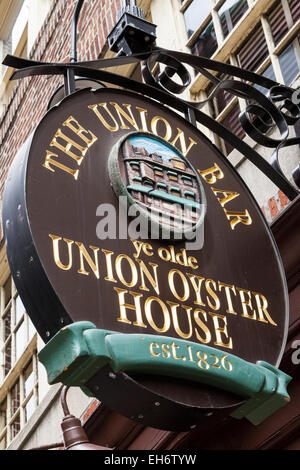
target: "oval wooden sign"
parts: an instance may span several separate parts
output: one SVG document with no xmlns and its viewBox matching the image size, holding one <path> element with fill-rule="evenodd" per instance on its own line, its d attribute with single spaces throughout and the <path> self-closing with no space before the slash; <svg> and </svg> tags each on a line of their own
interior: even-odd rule
<svg viewBox="0 0 300 470">
<path fill-rule="evenodd" d="M 285 344 L 288 320 L 288 296 L 282 264 L 271 233 L 252 195 L 228 161 L 202 133 L 168 108 L 139 95 L 112 89 L 101 89 L 96 91 L 84 90 L 69 96 L 47 113 L 15 159 L 5 188 L 3 220 L 9 262 L 17 287 L 27 310 L 41 337 L 47 342 L 65 325 L 84 320 L 90 321 L 98 328 L 127 334 L 156 335 L 182 340 L 213 347 L 253 363 L 260 359 L 278 367 Z M 242 401 L 240 397 L 192 381 L 140 373 L 126 380 L 166 402 L 166 416 L 175 405 L 191 412 L 188 419 L 181 415 L 177 420 L 190 423 L 192 414 L 209 410 L 234 407 Z M 101 392 L 97 395 L 103 402 L 130 417 L 136 403 L 137 413 L 144 406 L 138 396 L 131 397 L 131 412 L 120 400 L 112 384 L 105 381 L 102 374 Z M 152 353 L 183 360 L 177 349 L 155 349 L 152 345 Z M 160 426 L 161 417 L 151 419 L 150 413 L 142 422 Z M 126 381 L 120 374 L 123 387 Z"/>
</svg>

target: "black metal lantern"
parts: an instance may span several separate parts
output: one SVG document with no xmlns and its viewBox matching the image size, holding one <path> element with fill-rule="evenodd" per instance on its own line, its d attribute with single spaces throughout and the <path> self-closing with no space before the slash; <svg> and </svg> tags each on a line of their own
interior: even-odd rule
<svg viewBox="0 0 300 470">
<path fill-rule="evenodd" d="M 111 50 L 119 55 L 128 55 L 134 53 L 138 53 L 147 52 L 151 50 L 156 39 L 156 25 L 145 20 L 145 15 L 142 9 L 136 6 L 136 0 L 123 0 L 123 5 L 118 15 L 118 22 L 108 37 L 108 42 Z"/>
</svg>

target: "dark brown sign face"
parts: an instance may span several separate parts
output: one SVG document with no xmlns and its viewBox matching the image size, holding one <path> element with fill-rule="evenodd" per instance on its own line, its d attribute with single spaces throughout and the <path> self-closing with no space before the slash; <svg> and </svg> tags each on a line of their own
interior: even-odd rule
<svg viewBox="0 0 300 470">
<path fill-rule="evenodd" d="M 45 296 L 40 298 L 39 309 L 30 309 L 29 304 L 36 291 L 35 286 L 28 284 L 26 288 L 27 308 L 42 337 L 47 341 L 68 321 L 90 320 L 99 328 L 130 334 L 134 333 L 166 336 L 216 348 L 254 363 L 260 359 L 276 366 L 280 361 L 287 328 L 287 294 L 281 262 L 271 234 L 253 198 L 225 157 L 196 129 L 170 110 L 141 96 L 114 90 L 101 89 L 96 92 L 85 90 L 67 98 L 44 117 L 27 148 L 28 157 L 25 188 L 28 222 L 37 254 L 48 281 L 48 294 L 55 297 L 59 306 L 49 311 Z M 204 408 L 224 407 L 235 404 L 240 400 L 228 394 L 197 384 L 140 374 L 137 380 L 143 386 L 175 401 Z M 156 231 L 157 225 L 167 232 Z M 129 212 L 133 207 L 142 212 Z"/>
</svg>

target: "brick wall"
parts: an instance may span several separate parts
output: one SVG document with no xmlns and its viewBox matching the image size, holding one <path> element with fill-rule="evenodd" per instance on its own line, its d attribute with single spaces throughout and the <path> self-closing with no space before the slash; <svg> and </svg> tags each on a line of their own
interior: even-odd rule
<svg viewBox="0 0 300 470">
<path fill-rule="evenodd" d="M 267 202 L 261 209 L 266 219 L 270 224 L 288 204 L 290 202 L 286 195 L 280 190 L 273 196 Z"/>
<path fill-rule="evenodd" d="M 63 78 L 59 76 L 52 77 L 38 76 L 16 81 L 8 104 L 0 120 L 0 172 L 0 201 L 2 197 L 6 176 L 12 161 L 18 150 L 31 132 L 33 132 L 46 110 L 48 102 L 56 88 L 63 83 Z M 106 38 L 116 22 L 116 17 L 121 5 L 121 0 L 88 0 L 83 5 L 78 25 L 78 41 L 77 45 L 78 55 L 78 60 L 87 60 L 99 58 L 107 49 Z M 34 44 L 29 59 L 50 62 L 69 62 L 69 57 L 71 22 L 76 2 L 72 0 L 53 0 L 51 8 Z M 2 239 L 2 226 L 0 232 L 0 239 Z"/>
</svg>

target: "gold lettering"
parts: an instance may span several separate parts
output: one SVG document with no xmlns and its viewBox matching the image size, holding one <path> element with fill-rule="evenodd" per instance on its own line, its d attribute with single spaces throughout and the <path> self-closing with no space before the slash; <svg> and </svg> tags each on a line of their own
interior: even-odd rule
<svg viewBox="0 0 300 470">
<path fill-rule="evenodd" d="M 219 291 L 221 291 L 223 287 L 224 288 L 227 301 L 227 308 L 226 312 L 229 313 L 237 315 L 237 312 L 235 312 L 233 307 L 231 295 L 231 290 L 236 296 L 236 290 L 234 286 L 223 283 L 219 281 L 218 280 Z"/>
<path fill-rule="evenodd" d="M 164 135 L 163 139 L 167 141 L 168 141 L 171 139 L 172 135 L 172 129 L 168 121 L 165 119 L 159 116 L 157 116 L 153 118 L 151 122 L 151 129 L 153 134 L 158 135 L 159 135 L 157 129 L 158 124 L 160 121 L 164 123 L 166 127 L 165 137 Z"/>
<path fill-rule="evenodd" d="M 198 171 L 202 178 L 209 184 L 214 184 L 217 180 L 222 179 L 224 178 L 224 174 L 218 165 L 215 163 L 213 167 L 206 170 L 200 171 L 199 169 Z"/>
<path fill-rule="evenodd" d="M 81 145 L 77 143 L 72 139 L 64 134 L 63 133 L 60 128 L 58 129 L 53 140 L 51 141 L 50 145 L 51 147 L 55 147 L 59 149 L 67 155 L 74 159 L 77 163 L 79 165 L 81 164 L 84 157 L 88 149 L 88 147 L 84 147 Z M 71 150 L 73 147 L 79 151 L 79 155 L 74 153 L 75 152 Z M 59 139 L 66 143 L 64 145 L 60 143 L 57 139 Z"/>
<path fill-rule="evenodd" d="M 219 201 L 221 206 L 223 207 L 229 202 L 233 200 L 240 195 L 238 194 L 240 193 L 230 191 L 220 190 L 219 190 L 215 188 L 210 188 L 217 197 L 218 201 Z M 217 195 L 220 193 L 224 196 L 223 198 L 219 198 Z"/>
<path fill-rule="evenodd" d="M 145 109 L 138 107 L 136 107 L 137 111 L 139 111 L 141 120 L 142 128 L 140 130 L 144 132 L 149 132 L 148 129 L 147 125 L 146 116 L 148 111 Z"/>
<path fill-rule="evenodd" d="M 139 241 L 138 241 L 131 239 L 132 242 L 136 250 L 136 252 L 133 256 L 136 258 L 138 258 L 139 257 L 143 246 L 143 242 Z"/>
<path fill-rule="evenodd" d="M 239 288 L 236 289 L 239 291 L 239 292 L 243 310 L 242 316 L 250 319 L 255 320 L 257 319 L 256 315 L 256 311 L 253 308 L 251 300 L 251 293 L 250 291 Z M 250 308 L 253 312 L 253 316 L 249 315 L 247 308 Z M 248 296 L 248 300 L 246 300 L 245 295 L 246 293 Z"/>
<path fill-rule="evenodd" d="M 67 271 L 65 270 L 70 270 L 72 266 L 72 246 L 74 242 L 75 241 L 69 240 L 64 238 L 63 241 L 67 244 L 68 250 L 68 259 L 69 261 L 67 265 L 65 265 L 61 262 L 60 257 L 59 247 L 59 243 L 62 239 L 62 237 L 60 237 L 53 235 L 49 234 L 49 237 L 52 239 L 53 251 L 54 260 L 57 266 L 61 269 Z"/>
<path fill-rule="evenodd" d="M 132 104 L 122 104 L 122 106 L 123 106 L 128 110 L 129 114 L 128 114 L 123 110 L 119 104 L 113 102 L 109 103 L 116 109 L 121 125 L 120 128 L 123 129 L 130 129 L 124 122 L 123 117 L 129 122 L 131 126 L 135 128 L 138 132 L 139 128 L 133 115 L 131 108 Z"/>
<path fill-rule="evenodd" d="M 203 315 L 204 318 L 207 323 L 207 314 L 204 310 L 200 309 L 196 309 L 194 312 L 194 318 L 197 324 L 205 334 L 205 338 L 202 338 L 198 332 L 198 331 L 195 327 L 195 330 L 196 336 L 198 340 L 205 344 L 210 343 L 211 339 L 211 334 L 209 329 L 203 322 L 199 317 L 199 314 Z"/>
<path fill-rule="evenodd" d="M 170 252 L 165 248 L 159 248 L 158 251 L 158 253 L 161 259 L 163 259 L 165 261 L 170 261 L 171 257 Z"/>
<path fill-rule="evenodd" d="M 193 363 L 195 362 L 193 358 L 192 349 L 190 345 L 187 346 L 187 347 L 189 355 L 189 362 L 193 362 Z"/>
<path fill-rule="evenodd" d="M 102 249 L 101 251 L 105 254 L 106 266 L 107 271 L 107 275 L 105 278 L 106 281 L 117 283 L 117 280 L 114 279 L 113 274 L 112 261 L 111 259 L 113 254 L 114 254 L 113 252 Z"/>
<path fill-rule="evenodd" d="M 214 310 L 219 310 L 221 305 L 218 297 L 214 291 L 210 286 L 211 285 L 213 286 L 216 291 L 217 287 L 216 282 L 210 279 L 209 279 L 205 281 L 205 286 L 208 293 L 213 299 L 215 302 L 216 303 L 212 304 L 209 298 L 210 297 L 206 297 L 209 307 L 213 309 Z"/>
<path fill-rule="evenodd" d="M 89 148 L 93 143 L 97 141 L 98 139 L 91 131 L 87 130 L 81 126 L 77 120 L 74 117 L 70 116 L 63 124 L 63 126 L 67 126 L 69 128 L 79 137 L 86 143 Z M 89 136 L 84 135 L 89 133 Z"/>
<path fill-rule="evenodd" d="M 202 369 L 208 370 L 210 366 L 207 361 L 208 357 L 206 353 L 202 351 L 198 351 L 197 350 L 196 355 L 199 360 L 197 363 L 198 367 Z"/>
<path fill-rule="evenodd" d="M 173 342 L 170 346 L 171 346 L 172 352 L 174 359 L 179 360 L 180 360 L 180 357 L 177 357 L 176 354 L 176 349 L 177 349 L 181 348 Z"/>
<path fill-rule="evenodd" d="M 136 267 L 133 261 L 129 256 L 122 254 L 116 258 L 116 271 L 118 276 L 120 280 L 125 286 L 130 287 L 134 287 L 137 283 L 138 279 L 138 275 Z M 127 261 L 130 267 L 131 273 L 131 279 L 130 281 L 126 281 L 123 275 L 122 266 L 123 259 Z"/>
<path fill-rule="evenodd" d="M 143 243 L 143 249 L 144 253 L 148 256 L 153 256 L 153 249 L 151 245 L 152 244 L 147 243 Z"/>
<path fill-rule="evenodd" d="M 178 140 L 179 139 L 182 154 L 186 157 L 189 152 L 194 145 L 197 145 L 197 141 L 196 143 L 192 138 L 189 138 L 190 142 L 190 144 L 188 148 L 187 147 L 185 139 L 185 135 L 183 131 L 181 129 L 177 128 L 178 132 L 177 136 L 175 138 L 171 143 L 174 147 Z"/>
<path fill-rule="evenodd" d="M 136 258 L 139 258 L 142 250 L 147 256 L 153 256 L 153 249 L 151 245 L 151 244 L 131 239 L 131 241 L 133 244 L 135 248 L 136 252 L 133 256 Z"/>
<path fill-rule="evenodd" d="M 163 351 L 162 353 L 162 357 L 168 359 L 169 359 L 171 355 L 169 350 L 170 346 L 170 345 L 163 343 L 161 347 L 162 351 Z"/>
<path fill-rule="evenodd" d="M 120 315 L 117 321 L 128 324 L 133 324 L 127 317 L 127 309 L 135 311 L 136 316 L 136 320 L 133 325 L 145 328 L 148 328 L 143 322 L 142 317 L 141 302 L 142 294 L 137 293 L 114 287 L 114 290 L 117 292 L 118 296 L 120 311 Z M 128 294 L 132 296 L 134 300 L 134 305 L 129 304 L 125 302 L 125 294 Z"/>
<path fill-rule="evenodd" d="M 154 353 L 153 349 L 155 348 L 155 349 L 159 348 L 159 347 L 158 343 L 154 343 L 156 342 L 150 344 L 150 351 L 151 355 L 155 357 L 159 357 L 160 355 L 160 353 Z"/>
<path fill-rule="evenodd" d="M 195 257 L 191 256 L 189 256 L 188 259 L 188 265 L 193 269 L 198 269 L 197 259 Z"/>
<path fill-rule="evenodd" d="M 167 300 L 167 304 L 171 306 L 171 312 L 173 320 L 173 324 L 176 332 L 181 338 L 187 339 L 191 338 L 193 332 L 192 328 L 191 313 L 192 308 L 191 307 L 183 306 L 182 307 L 186 312 L 187 316 L 189 329 L 188 333 L 184 333 L 181 329 L 179 325 L 178 316 L 178 310 L 179 304 L 168 301 Z"/>
<path fill-rule="evenodd" d="M 226 216 L 230 222 L 230 223 L 232 230 L 234 230 L 236 225 L 240 223 L 244 224 L 245 225 L 251 225 L 252 223 L 252 219 L 247 209 L 243 212 L 238 212 L 228 211 L 224 209 Z M 233 221 L 229 219 L 234 218 Z"/>
<path fill-rule="evenodd" d="M 93 105 L 87 106 L 91 109 L 92 109 L 100 121 L 109 131 L 114 132 L 118 131 L 119 129 L 119 125 L 117 121 L 113 115 L 110 111 L 107 106 L 107 103 L 101 103 L 98 105 Z M 104 118 L 98 109 L 98 106 L 102 107 L 105 110 L 112 120 L 114 125 L 110 125 Z"/>
<path fill-rule="evenodd" d="M 160 294 L 158 282 L 157 271 L 158 266 L 157 264 L 149 263 L 149 264 L 153 269 L 154 276 L 152 276 L 145 264 L 142 260 L 137 260 L 138 263 L 140 268 L 141 282 L 140 290 L 149 291 L 149 287 L 148 289 L 145 284 L 144 274 L 149 281 L 151 285 L 154 289 L 158 296 Z"/>
<path fill-rule="evenodd" d="M 196 301 L 194 301 L 194 304 L 198 305 L 205 306 L 205 305 L 202 300 L 201 295 L 201 290 L 202 284 L 205 279 L 205 278 L 197 276 L 187 273 L 187 275 L 189 278 L 196 295 Z"/>
<path fill-rule="evenodd" d="M 216 342 L 213 343 L 216 345 L 232 349 L 233 348 L 232 339 L 233 338 L 229 338 L 227 328 L 227 319 L 225 316 L 209 312 L 209 314 L 213 319 L 214 326 L 216 338 Z M 225 337 L 229 339 L 228 343 L 224 343 L 222 338 L 222 334 L 226 336 Z M 225 326 L 220 326 L 220 321 L 223 321 L 224 325 Z"/>
<path fill-rule="evenodd" d="M 145 314 L 150 326 L 155 330 L 159 332 L 159 333 L 163 333 L 169 330 L 171 323 L 170 316 L 167 307 L 164 302 L 160 299 L 155 297 L 148 297 L 145 303 Z M 161 308 L 161 310 L 163 314 L 163 325 L 160 329 L 156 324 L 153 319 L 151 308 L 153 302 L 154 302 L 158 303 Z"/>
<path fill-rule="evenodd" d="M 82 146 L 66 135 L 59 128 L 50 144 L 51 147 L 56 147 L 76 161 L 78 165 L 81 165 L 83 159 L 88 149 L 98 138 L 90 131 L 82 127 L 74 117 L 70 116 L 63 124 L 75 133 L 79 138 L 85 142 L 86 146 Z M 51 166 L 55 166 L 70 174 L 77 180 L 79 174 L 79 170 L 74 170 L 52 159 L 51 157 L 55 157 L 58 158 L 58 155 L 47 150 L 46 153 L 46 157 L 43 166 L 53 172 L 55 171 Z M 73 153 L 76 148 L 80 153 Z"/>
<path fill-rule="evenodd" d="M 89 247 L 93 250 L 94 256 L 94 262 L 92 259 L 90 255 L 86 249 L 83 243 L 79 242 L 75 242 L 79 249 L 80 259 L 80 268 L 77 273 L 87 275 L 91 274 L 85 270 L 84 263 L 84 259 L 85 259 L 92 270 L 97 279 L 100 279 L 99 267 L 98 262 L 98 254 L 99 248 L 91 246 Z"/>
<path fill-rule="evenodd" d="M 262 322 L 268 323 L 268 322 L 273 325 L 277 326 L 277 325 L 270 316 L 267 310 L 268 306 L 268 302 L 265 296 L 256 292 L 252 292 L 255 297 L 257 308 L 258 313 L 259 317 L 258 320 Z M 264 317 L 265 315 L 266 319 Z"/>
<path fill-rule="evenodd" d="M 79 171 L 80 170 L 74 170 L 52 159 L 51 157 L 55 157 L 58 158 L 58 155 L 47 150 L 46 152 L 46 156 L 45 161 L 43 165 L 44 167 L 54 173 L 55 173 L 55 171 L 50 165 L 54 166 L 58 168 L 67 173 L 71 174 L 74 178 L 76 180 L 78 179 Z"/>
<path fill-rule="evenodd" d="M 181 271 L 174 269 L 170 271 L 168 275 L 168 280 L 171 292 L 177 299 L 181 301 L 185 301 L 189 298 L 190 292 L 189 286 L 187 281 L 184 275 Z M 174 282 L 174 278 L 175 274 L 177 274 L 181 280 L 184 290 L 184 292 L 182 296 L 180 296 L 175 288 Z"/>
</svg>

